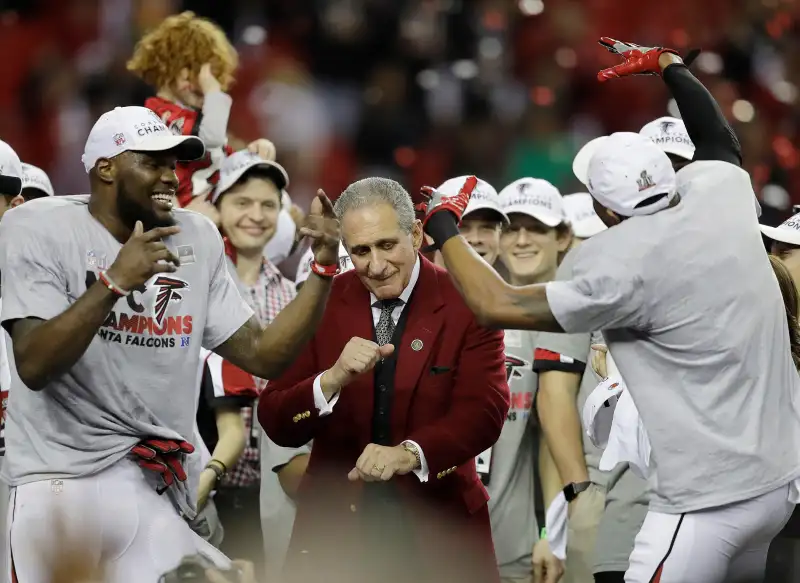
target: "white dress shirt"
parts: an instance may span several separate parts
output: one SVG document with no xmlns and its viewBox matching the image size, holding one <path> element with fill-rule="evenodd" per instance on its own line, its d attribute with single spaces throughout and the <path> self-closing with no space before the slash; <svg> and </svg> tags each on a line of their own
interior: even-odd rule
<svg viewBox="0 0 800 583">
<path fill-rule="evenodd" d="M 314 402 L 320 417 L 331 414 L 335 405 L 339 398 L 339 393 L 334 394 L 329 402 L 324 396 L 321 385 L 321 374 L 315 378 L 313 385 Z M 418 280 L 420 268 L 420 259 L 417 258 L 408 284 L 398 298 L 404 302 L 393 309 L 392 319 L 395 327 L 407 305 L 411 294 Z M 420 445 L 410 440 L 404 441 L 414 446 L 420 454 L 420 467 L 414 470 L 415 475 L 424 483 L 428 480 L 429 471 L 426 459 Z M 373 318 L 373 325 L 377 326 L 382 309 L 374 304 L 379 300 L 370 292 L 370 302 Z"/>
</svg>

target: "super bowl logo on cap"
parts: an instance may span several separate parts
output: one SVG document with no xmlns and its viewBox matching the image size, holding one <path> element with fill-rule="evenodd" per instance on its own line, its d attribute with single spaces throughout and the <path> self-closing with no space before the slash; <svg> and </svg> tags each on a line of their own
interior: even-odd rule
<svg viewBox="0 0 800 583">
<path fill-rule="evenodd" d="M 638 187 L 640 192 L 646 190 L 655 186 L 655 183 L 652 178 L 647 171 L 648 170 L 643 170 L 640 175 L 640 177 L 637 181 Z"/>
</svg>

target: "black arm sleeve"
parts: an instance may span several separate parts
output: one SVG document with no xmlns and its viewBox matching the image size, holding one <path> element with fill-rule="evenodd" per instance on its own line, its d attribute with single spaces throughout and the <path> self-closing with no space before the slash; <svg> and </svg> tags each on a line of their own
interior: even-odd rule
<svg viewBox="0 0 800 583">
<path fill-rule="evenodd" d="M 694 161 L 703 160 L 718 160 L 741 166 L 741 149 L 738 139 L 722 113 L 715 99 L 697 78 L 682 64 L 672 64 L 663 71 L 663 78 L 675 99 L 688 133 L 695 146 Z"/>
</svg>

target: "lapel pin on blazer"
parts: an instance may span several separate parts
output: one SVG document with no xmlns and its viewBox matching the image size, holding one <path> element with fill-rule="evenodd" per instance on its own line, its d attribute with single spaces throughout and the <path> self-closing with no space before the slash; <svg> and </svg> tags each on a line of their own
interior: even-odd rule
<svg viewBox="0 0 800 583">
<path fill-rule="evenodd" d="M 423 343 L 420 339 L 416 339 L 411 342 L 411 346 L 412 350 L 417 351 L 423 350 L 422 349 L 424 345 L 423 344 Z"/>
</svg>

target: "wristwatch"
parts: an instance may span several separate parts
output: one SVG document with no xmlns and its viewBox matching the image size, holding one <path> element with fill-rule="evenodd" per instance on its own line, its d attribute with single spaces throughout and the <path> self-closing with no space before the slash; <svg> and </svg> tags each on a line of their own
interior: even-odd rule
<svg viewBox="0 0 800 583">
<path fill-rule="evenodd" d="M 566 500 L 569 503 L 576 499 L 579 494 L 584 491 L 588 489 L 592 482 L 590 481 L 584 481 L 576 483 L 575 482 L 568 484 L 563 488 L 563 492 Z"/>
<path fill-rule="evenodd" d="M 421 457 L 418 448 L 413 444 L 407 441 L 402 442 L 402 447 L 407 451 L 414 455 L 416 461 L 415 465 L 413 469 L 419 469 L 421 466 Z"/>
</svg>

